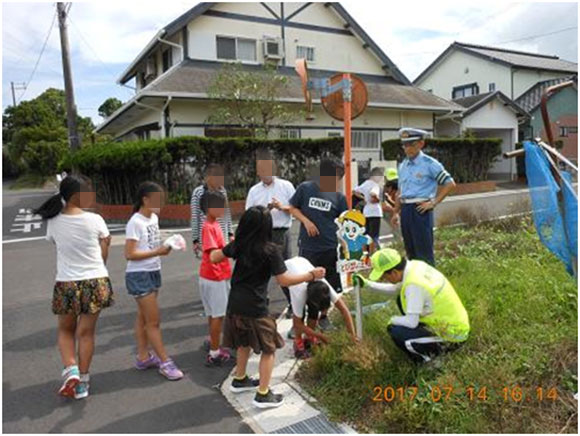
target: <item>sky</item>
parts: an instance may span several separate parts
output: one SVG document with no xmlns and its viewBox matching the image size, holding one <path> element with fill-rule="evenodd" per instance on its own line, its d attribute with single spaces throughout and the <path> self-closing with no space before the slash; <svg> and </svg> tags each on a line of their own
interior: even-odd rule
<svg viewBox="0 0 580 436">
<path fill-rule="evenodd" d="M 481 44 L 554 55 L 570 61 L 578 62 L 578 6 L 576 2 L 560 3 L 533 2 L 453 1 L 391 1 L 348 0 L 340 2 L 362 27 L 411 81 L 454 41 Z M 134 90 L 115 84 L 121 73 L 160 29 L 197 3 L 176 0 L 152 1 L 102 0 L 73 3 L 70 10 L 69 36 L 76 103 L 81 116 L 90 116 L 96 125 L 103 121 L 96 109 L 110 96 L 125 101 L 134 96 Z M 56 21 L 48 33 L 55 16 L 54 2 L 29 3 L 20 1 L 11 3 L 2 1 L 2 109 L 12 104 L 11 82 L 28 84 L 25 90 L 16 89 L 16 102 L 34 98 L 50 87 L 63 89 L 63 83 L 58 25 Z M 39 55 L 46 39 L 44 54 Z"/>
</svg>

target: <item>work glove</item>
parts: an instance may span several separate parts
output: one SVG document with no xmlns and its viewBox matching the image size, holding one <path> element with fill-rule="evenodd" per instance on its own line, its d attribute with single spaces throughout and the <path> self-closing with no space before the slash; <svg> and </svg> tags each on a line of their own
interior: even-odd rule
<svg viewBox="0 0 580 436">
<path fill-rule="evenodd" d="M 354 286 L 358 286 L 357 285 L 361 288 L 363 288 L 367 286 L 368 279 L 367 279 L 360 274 L 356 273 L 352 275 L 352 282 Z"/>
</svg>

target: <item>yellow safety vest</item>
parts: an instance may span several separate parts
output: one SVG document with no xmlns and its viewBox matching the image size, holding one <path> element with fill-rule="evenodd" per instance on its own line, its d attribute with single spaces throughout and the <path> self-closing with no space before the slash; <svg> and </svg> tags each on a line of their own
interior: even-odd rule
<svg viewBox="0 0 580 436">
<path fill-rule="evenodd" d="M 415 285 L 428 291 L 433 298 L 433 312 L 425 316 L 420 316 L 419 320 L 427 326 L 432 331 L 446 341 L 455 342 L 462 342 L 467 339 L 470 329 L 468 315 L 461 301 L 450 282 L 446 279 L 444 275 L 425 262 L 413 260 L 408 262 L 407 273 L 400 292 L 401 304 L 405 314 L 407 305 L 405 291 L 408 285 Z"/>
</svg>

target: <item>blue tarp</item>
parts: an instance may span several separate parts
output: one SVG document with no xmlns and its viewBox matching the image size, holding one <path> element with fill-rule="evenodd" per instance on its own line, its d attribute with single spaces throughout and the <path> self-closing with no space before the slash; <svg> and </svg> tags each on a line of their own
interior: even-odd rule
<svg viewBox="0 0 580 436">
<path fill-rule="evenodd" d="M 536 144 L 530 141 L 524 141 L 526 174 L 530 191 L 534 221 L 541 242 L 564 263 L 569 273 L 573 274 L 573 263 L 577 257 L 577 238 L 578 204 L 577 198 L 573 190 L 569 173 L 563 172 L 566 179 L 570 183 L 564 183 L 562 192 L 563 198 L 562 212 L 558 200 L 560 189 L 550 170 L 550 164 L 543 150 Z"/>
</svg>

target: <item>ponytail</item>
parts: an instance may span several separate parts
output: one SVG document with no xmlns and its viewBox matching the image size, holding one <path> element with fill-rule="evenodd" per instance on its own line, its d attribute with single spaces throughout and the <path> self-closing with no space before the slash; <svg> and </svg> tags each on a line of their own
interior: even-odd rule
<svg viewBox="0 0 580 436">
<path fill-rule="evenodd" d="M 67 175 L 60 183 L 59 188 L 59 192 L 52 196 L 39 207 L 32 212 L 40 216 L 45 220 L 53 218 L 62 212 L 64 207 L 74 194 L 84 191 L 89 191 L 91 186 L 90 180 L 86 177 L 81 175 Z"/>
<path fill-rule="evenodd" d="M 143 205 L 143 197 L 144 197 L 153 192 L 163 192 L 163 188 L 158 184 L 150 181 L 146 181 L 139 185 L 133 206 L 133 213 L 137 213 Z"/>
</svg>

